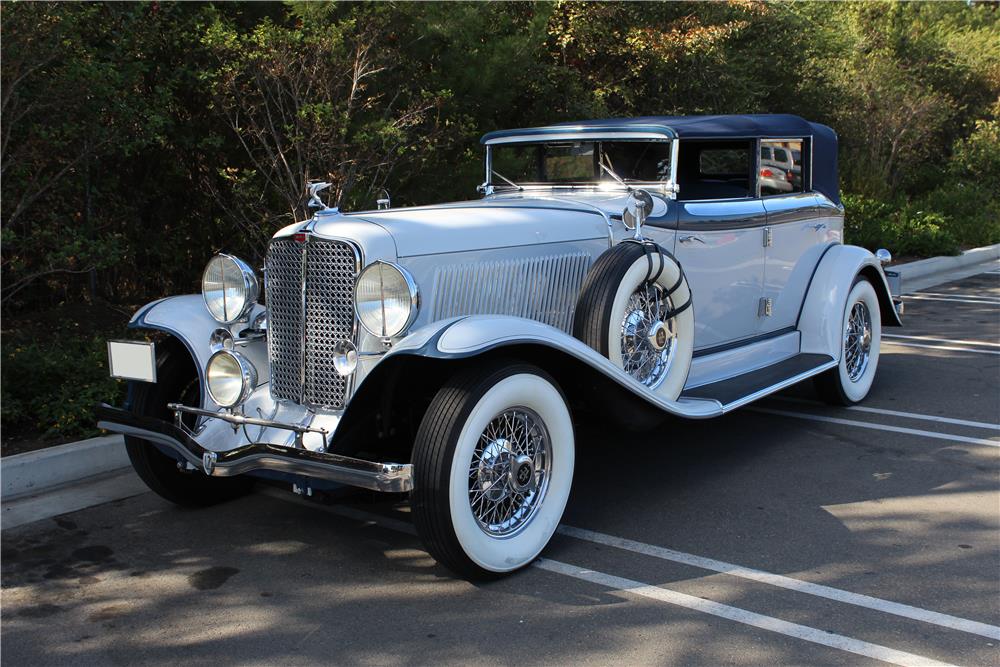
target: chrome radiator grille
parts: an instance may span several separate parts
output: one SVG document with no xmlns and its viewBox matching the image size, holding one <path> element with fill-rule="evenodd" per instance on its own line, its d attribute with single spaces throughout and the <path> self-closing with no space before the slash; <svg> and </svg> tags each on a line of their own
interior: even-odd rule
<svg viewBox="0 0 1000 667">
<path fill-rule="evenodd" d="M 268 312 L 268 351 L 270 364 L 271 392 L 274 397 L 317 407 L 342 409 L 347 401 L 348 379 L 336 373 L 332 364 L 333 348 L 338 341 L 355 339 L 353 286 L 360 264 L 355 248 L 346 242 L 325 240 L 310 236 L 306 244 L 290 239 L 281 239 L 271 242 L 266 259 L 266 297 Z"/>
</svg>

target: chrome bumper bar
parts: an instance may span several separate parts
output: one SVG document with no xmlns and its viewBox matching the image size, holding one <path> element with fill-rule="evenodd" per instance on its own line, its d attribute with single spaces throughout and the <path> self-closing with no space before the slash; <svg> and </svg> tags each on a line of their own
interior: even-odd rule
<svg viewBox="0 0 1000 667">
<path fill-rule="evenodd" d="M 257 470 L 268 470 L 300 475 L 382 492 L 405 492 L 412 489 L 412 465 L 374 462 L 345 456 L 263 443 L 248 444 L 231 450 L 215 452 L 204 448 L 181 428 L 160 419 L 138 416 L 128 411 L 102 403 L 97 406 L 98 427 L 110 431 L 136 437 L 168 447 L 175 452 L 186 462 L 204 471 L 206 475 L 222 477 L 233 476 Z"/>
</svg>

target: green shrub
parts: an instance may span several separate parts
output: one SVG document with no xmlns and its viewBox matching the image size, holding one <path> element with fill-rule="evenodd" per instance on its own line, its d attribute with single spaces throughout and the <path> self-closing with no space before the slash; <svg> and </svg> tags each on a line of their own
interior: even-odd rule
<svg viewBox="0 0 1000 667">
<path fill-rule="evenodd" d="M 894 206 L 880 200 L 862 195 L 852 194 L 844 194 L 841 199 L 845 209 L 845 242 L 851 244 L 863 247 L 873 251 L 881 247 L 888 247 L 888 239 L 892 237 L 892 219 L 897 210 Z"/>
<path fill-rule="evenodd" d="M 962 246 L 979 247 L 1000 242 L 1000 204 L 986 184 L 957 181 L 943 184 L 915 202 L 922 210 L 938 212 L 948 218 L 947 227 Z"/>
<path fill-rule="evenodd" d="M 939 213 L 906 208 L 896 214 L 892 228 L 892 250 L 902 256 L 928 257 L 942 255 L 954 255 L 959 253 L 959 243 L 949 228 L 951 219 Z"/>
<path fill-rule="evenodd" d="M 885 248 L 899 256 L 917 256 L 922 257 L 957 254 L 964 239 L 955 233 L 955 218 L 936 210 L 926 210 L 913 204 L 903 206 L 865 196 L 847 194 L 842 197 L 845 208 L 845 242 L 874 251 L 879 248 Z"/>
<path fill-rule="evenodd" d="M 85 437 L 98 435 L 93 413 L 95 403 L 120 401 L 123 385 L 108 376 L 106 339 L 102 336 L 73 337 L 61 334 L 49 340 L 35 340 L 21 344 L 5 342 L 3 354 L 3 371 L 0 386 L 0 410 L 6 437 L 23 432 L 36 433 L 46 438 Z"/>
</svg>

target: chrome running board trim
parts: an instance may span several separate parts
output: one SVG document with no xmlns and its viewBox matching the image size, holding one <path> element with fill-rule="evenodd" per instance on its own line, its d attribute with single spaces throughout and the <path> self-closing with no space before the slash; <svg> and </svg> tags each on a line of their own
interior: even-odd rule
<svg viewBox="0 0 1000 667">
<path fill-rule="evenodd" d="M 733 402 L 723 405 L 722 410 L 724 414 L 791 386 L 825 371 L 838 365 L 839 361 L 834 360 L 788 378 L 780 382 L 755 392 Z"/>
</svg>

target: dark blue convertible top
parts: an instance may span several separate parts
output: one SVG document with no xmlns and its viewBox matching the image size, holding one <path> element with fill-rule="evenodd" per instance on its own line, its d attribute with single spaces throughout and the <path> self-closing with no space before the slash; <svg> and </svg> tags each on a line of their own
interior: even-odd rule
<svg viewBox="0 0 1000 667">
<path fill-rule="evenodd" d="M 675 116 L 655 116 L 590 120 L 562 123 L 544 127 L 502 130 L 485 134 L 480 141 L 485 144 L 515 137 L 524 137 L 526 141 L 545 139 L 545 135 L 564 134 L 570 131 L 596 135 L 608 132 L 637 131 L 660 134 L 665 138 L 700 139 L 787 138 L 812 137 L 812 178 L 814 190 L 821 192 L 840 205 L 837 163 L 837 135 L 831 128 L 790 114 L 744 114 L 739 115 Z"/>
</svg>

